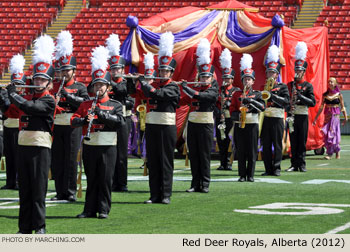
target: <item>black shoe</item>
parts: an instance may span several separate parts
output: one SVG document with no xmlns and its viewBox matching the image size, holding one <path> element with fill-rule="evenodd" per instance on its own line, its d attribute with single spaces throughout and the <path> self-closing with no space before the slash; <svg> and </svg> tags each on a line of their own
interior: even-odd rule
<svg viewBox="0 0 350 252">
<path fill-rule="evenodd" d="M 96 214 L 88 213 L 83 212 L 83 213 L 77 215 L 76 217 L 79 218 L 96 218 Z"/>
<path fill-rule="evenodd" d="M 225 170 L 233 171 L 232 170 L 232 166 L 230 165 L 229 164 Z"/>
<path fill-rule="evenodd" d="M 127 186 L 123 186 L 121 187 L 117 187 L 113 189 L 113 192 L 128 192 L 128 190 Z"/>
<path fill-rule="evenodd" d="M 299 167 L 299 171 L 302 172 L 307 172 L 306 168 L 304 167 Z"/>
<path fill-rule="evenodd" d="M 144 200 L 144 204 L 149 204 L 160 203 L 162 202 L 158 199 L 150 199 L 145 201 Z"/>
<path fill-rule="evenodd" d="M 209 191 L 208 187 L 203 187 L 201 190 L 202 193 L 209 193 Z"/>
<path fill-rule="evenodd" d="M 162 204 L 170 204 L 170 197 L 164 197 L 162 201 Z"/>
<path fill-rule="evenodd" d="M 65 200 L 65 198 L 61 196 L 55 195 L 57 196 L 52 197 L 51 200 L 52 201 Z"/>
<path fill-rule="evenodd" d="M 186 192 L 190 193 L 194 192 L 198 192 L 201 191 L 197 188 L 189 188 L 191 189 L 187 189 Z"/>
<path fill-rule="evenodd" d="M 108 218 L 108 214 L 102 213 L 100 213 L 98 217 L 100 219 L 104 219 Z"/>
<path fill-rule="evenodd" d="M 218 170 L 225 170 L 225 167 L 221 165 L 219 165 L 221 166 L 216 169 Z"/>
<path fill-rule="evenodd" d="M 248 177 L 247 181 L 250 182 L 254 182 L 254 178 L 252 177 Z"/>
<path fill-rule="evenodd" d="M 298 171 L 298 168 L 292 166 L 290 167 L 284 171 L 288 172 L 294 172 Z"/>
<path fill-rule="evenodd" d="M 269 172 L 265 172 L 260 175 L 262 176 L 271 176 L 273 174 L 267 173 Z"/>
<path fill-rule="evenodd" d="M 238 179 L 238 182 L 245 182 L 246 180 L 246 178 L 242 176 Z"/>
<path fill-rule="evenodd" d="M 35 234 L 46 234 L 46 229 L 45 228 L 41 228 L 37 230 L 35 230 Z"/>
<path fill-rule="evenodd" d="M 67 199 L 68 201 L 72 202 L 76 202 L 76 197 L 73 195 L 69 195 Z"/>
<path fill-rule="evenodd" d="M 280 171 L 281 170 L 276 170 L 275 172 L 274 170 L 273 176 L 281 176 Z"/>
<path fill-rule="evenodd" d="M 20 230 L 15 234 L 32 234 L 32 231 L 30 230 L 26 230 L 22 231 L 24 230 Z"/>
<path fill-rule="evenodd" d="M 15 186 L 11 186 L 5 185 L 0 188 L 0 189 L 5 190 L 14 190 L 17 188 Z"/>
</svg>

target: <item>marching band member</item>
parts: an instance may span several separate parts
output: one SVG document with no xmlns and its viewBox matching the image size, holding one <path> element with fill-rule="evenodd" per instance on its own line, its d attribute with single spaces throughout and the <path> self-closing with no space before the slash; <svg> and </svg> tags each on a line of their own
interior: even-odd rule
<svg viewBox="0 0 350 252">
<path fill-rule="evenodd" d="M 288 122 L 291 147 L 291 167 L 286 170 L 287 172 L 294 171 L 307 172 L 305 159 L 306 153 L 306 145 L 308 134 L 308 107 L 314 107 L 316 103 L 312 84 L 304 80 L 304 76 L 308 65 L 306 61 L 307 50 L 307 46 L 305 42 L 298 42 L 295 49 L 296 50 L 295 57 L 295 80 L 287 84 L 290 94 L 291 103 L 287 120 Z"/>
<path fill-rule="evenodd" d="M 253 57 L 249 54 L 243 54 L 240 62 L 241 78 L 244 87 L 244 91 L 239 91 L 234 94 L 231 101 L 230 111 L 232 119 L 235 121 L 234 136 L 235 142 L 238 147 L 237 150 L 239 178 L 239 182 L 249 181 L 250 182 L 254 182 L 255 165 L 258 152 L 258 136 L 259 132 L 258 117 L 258 113 L 265 110 L 265 104 L 261 97 L 261 93 L 258 91 L 254 91 L 252 87 L 255 81 L 255 73 L 252 67 Z"/>
<path fill-rule="evenodd" d="M 110 57 L 109 61 L 111 78 L 112 93 L 111 98 L 120 102 L 123 106 L 123 114 L 126 120 L 125 124 L 117 129 L 117 135 L 118 139 L 117 144 L 117 156 L 115 169 L 113 181 L 113 191 L 120 192 L 127 192 L 128 190 L 127 186 L 128 146 L 128 138 L 130 133 L 132 121 L 131 119 L 132 109 L 134 105 L 133 99 L 128 95 L 127 84 L 127 80 L 119 76 L 124 75 L 125 59 L 120 56 L 120 43 L 118 35 L 112 34 L 107 38 L 106 42 Z"/>
<path fill-rule="evenodd" d="M 280 176 L 282 155 L 282 146 L 284 127 L 284 120 L 285 108 L 289 103 L 289 96 L 288 87 L 283 83 L 279 83 L 277 79 L 280 72 L 279 53 L 279 49 L 275 44 L 269 47 L 267 52 L 266 79 L 265 94 L 271 96 L 266 101 L 266 108 L 265 110 L 261 135 L 263 150 L 263 159 L 266 172 L 261 175 L 266 176 L 270 175 L 275 176 Z M 274 151 L 272 155 L 272 143 L 274 147 Z"/>
<path fill-rule="evenodd" d="M 72 128 L 70 125 L 70 119 L 81 103 L 89 98 L 85 85 L 79 82 L 75 81 L 76 59 L 73 55 L 73 39 L 69 31 L 61 31 L 57 37 L 56 54 L 56 58 L 60 67 L 62 82 L 56 82 L 53 88 L 52 92 L 56 97 L 58 104 L 56 112 L 54 132 L 54 138 L 52 148 L 52 169 L 55 181 L 56 195 L 51 200 L 61 200 L 76 201 L 77 179 L 77 155 L 79 150 L 81 138 L 81 128 Z M 58 93 L 64 77 L 64 85 L 59 94 Z"/>
<path fill-rule="evenodd" d="M 220 62 L 222 70 L 222 79 L 223 81 L 219 93 L 219 97 L 215 107 L 217 108 L 214 112 L 216 123 L 216 137 L 219 149 L 220 161 L 220 167 L 216 170 L 232 170 L 232 167 L 230 163 L 230 158 L 228 150 L 230 142 L 229 132 L 231 131 L 233 124 L 229 110 L 230 105 L 232 97 L 235 91 L 241 90 L 237 87 L 233 86 L 235 71 L 231 68 L 232 60 L 231 52 L 226 47 L 222 52 L 220 58 Z"/>
<path fill-rule="evenodd" d="M 87 180 L 87 185 L 85 203 L 83 212 L 75 217 L 80 218 L 87 218 L 96 217 L 96 213 L 99 213 L 98 218 L 103 219 L 107 218 L 111 208 L 111 193 L 117 148 L 117 128 L 122 126 L 125 122 L 123 115 L 123 109 L 121 103 L 109 98 L 107 90 L 111 80 L 110 74 L 107 70 L 109 53 L 107 48 L 100 46 L 93 50 L 91 59 L 92 65 L 92 83 L 93 89 L 96 94 L 94 100 L 84 101 L 71 118 L 71 125 L 74 127 L 82 127 L 85 138 L 83 144 L 83 162 Z"/>
<path fill-rule="evenodd" d="M 218 97 L 218 85 L 215 79 L 213 78 L 214 68 L 211 64 L 210 51 L 210 42 L 206 39 L 201 39 L 196 51 L 199 76 L 199 81 L 207 83 L 207 84 L 192 88 L 188 87 L 185 81 L 181 83 L 185 97 L 181 100 L 181 104 L 190 104 L 190 109 L 187 128 L 187 144 L 189 151 L 189 155 L 192 177 L 191 188 L 185 191 L 190 192 L 198 192 L 209 193 L 210 174 L 210 157 L 213 140 L 213 126 L 214 122 L 213 117 L 213 113 L 216 101 Z"/>
<path fill-rule="evenodd" d="M 159 48 L 159 76 L 167 79 L 151 83 L 152 79 L 146 79 L 142 76 L 138 77 L 143 95 L 139 95 L 140 99 L 147 99 L 146 130 L 145 129 L 147 166 L 149 170 L 150 199 L 144 202 L 147 204 L 158 203 L 169 204 L 172 193 L 172 189 L 174 162 L 174 153 L 177 135 L 176 122 L 176 110 L 180 96 L 180 90 L 177 84 L 173 82 L 171 78 L 176 66 L 176 62 L 172 57 L 174 37 L 171 31 L 160 35 Z M 138 92 L 134 85 L 134 92 Z"/>
<path fill-rule="evenodd" d="M 19 123 L 19 119 L 20 109 L 16 106 L 10 102 L 7 91 L 6 89 L 1 89 L 0 94 L 0 106 L 4 119 L 5 117 L 3 131 L 4 153 L 6 160 L 6 184 L 0 189 L 18 189 L 17 175 L 18 171 L 18 141 Z M 26 83 L 26 76 L 23 72 L 23 68 L 25 63 L 25 60 L 23 56 L 18 54 L 13 56 L 10 62 L 11 81 L 15 86 L 16 84 L 25 85 Z"/>
<path fill-rule="evenodd" d="M 46 232 L 45 225 L 45 198 L 47 190 L 48 180 L 48 174 L 51 158 L 52 131 L 54 119 L 55 106 L 56 106 L 54 97 L 49 93 L 48 88 L 52 80 L 54 73 L 54 69 L 52 66 L 52 56 L 54 52 L 54 43 L 51 37 L 44 35 L 35 40 L 34 48 L 33 61 L 34 67 L 33 82 L 38 88 L 34 89 L 34 94 L 22 97 L 16 93 L 16 85 L 10 84 L 7 88 L 11 103 L 18 107 L 21 111 L 19 117 L 20 119 L 18 141 L 18 153 L 21 153 L 18 165 L 19 195 L 20 199 L 19 224 L 19 233 L 28 234 L 35 230 L 35 233 L 42 234 Z"/>
</svg>

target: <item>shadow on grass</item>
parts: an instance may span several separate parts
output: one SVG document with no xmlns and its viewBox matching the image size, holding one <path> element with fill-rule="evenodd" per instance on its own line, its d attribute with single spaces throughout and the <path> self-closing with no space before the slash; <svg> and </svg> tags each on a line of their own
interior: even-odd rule
<svg viewBox="0 0 350 252">
<path fill-rule="evenodd" d="M 0 215 L 0 218 L 4 218 L 13 219 L 18 219 L 18 216 L 12 216 L 4 215 Z"/>
<path fill-rule="evenodd" d="M 79 219 L 75 216 L 77 215 L 74 215 L 70 216 L 46 216 L 46 219 Z"/>
</svg>

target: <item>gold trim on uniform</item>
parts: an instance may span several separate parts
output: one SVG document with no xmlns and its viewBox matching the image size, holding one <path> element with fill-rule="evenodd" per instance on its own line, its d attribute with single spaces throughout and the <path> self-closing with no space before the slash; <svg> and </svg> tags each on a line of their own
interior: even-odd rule
<svg viewBox="0 0 350 252">
<path fill-rule="evenodd" d="M 62 125 L 67 126 L 65 125 L 70 125 L 70 120 L 73 115 L 73 113 L 62 113 L 60 114 L 56 114 L 54 121 L 54 124 L 57 125 Z"/>
<path fill-rule="evenodd" d="M 190 112 L 189 115 L 188 121 L 190 122 L 197 123 L 202 123 L 209 124 L 214 123 L 213 114 L 213 112 L 204 112 L 192 111 L 194 112 Z"/>
<path fill-rule="evenodd" d="M 51 149 L 52 142 L 52 138 L 49 132 L 39 131 L 20 130 L 22 131 L 19 131 L 18 140 L 18 145 L 27 146 L 47 147 L 47 148 Z"/>
<path fill-rule="evenodd" d="M 146 124 L 152 124 L 169 125 L 176 125 L 176 113 L 172 112 L 159 112 L 151 111 L 146 114 Z"/>
<path fill-rule="evenodd" d="M 271 107 L 269 107 L 265 109 L 264 114 L 265 117 L 282 118 L 284 118 L 284 112 L 285 112 L 283 108 Z"/>
<path fill-rule="evenodd" d="M 97 132 L 91 132 L 89 141 L 85 140 L 84 139 L 84 144 L 88 145 L 99 146 L 113 146 L 117 145 L 117 133 L 115 132 L 109 132 L 99 131 Z"/>
<path fill-rule="evenodd" d="M 4 120 L 4 126 L 8 128 L 18 128 L 19 126 L 19 119 L 17 118 L 6 118 L 8 119 Z"/>
<path fill-rule="evenodd" d="M 296 105 L 295 108 L 295 113 L 293 114 L 298 115 L 308 115 L 308 106 L 302 105 Z"/>
</svg>

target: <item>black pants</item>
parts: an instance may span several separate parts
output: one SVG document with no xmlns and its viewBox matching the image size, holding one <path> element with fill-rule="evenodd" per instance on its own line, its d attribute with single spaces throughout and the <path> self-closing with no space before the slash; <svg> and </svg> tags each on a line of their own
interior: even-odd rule
<svg viewBox="0 0 350 252">
<path fill-rule="evenodd" d="M 270 174 L 274 174 L 277 170 L 281 170 L 282 150 L 282 145 L 284 126 L 284 119 L 282 118 L 264 117 L 263 127 L 261 134 L 263 149 L 263 159 L 266 173 Z M 274 154 L 272 154 L 272 143 L 274 147 Z"/>
<path fill-rule="evenodd" d="M 19 132 L 18 128 L 10 128 L 4 127 L 3 137 L 4 149 L 4 153 L 6 160 L 6 185 L 13 188 L 16 186 L 17 178 L 18 165 L 18 161 L 21 157 L 19 152 L 18 151 L 18 132 Z"/>
<path fill-rule="evenodd" d="M 220 121 L 218 118 L 216 121 L 216 137 L 219 149 L 220 161 L 220 166 L 224 167 L 226 169 L 228 166 L 230 162 L 230 158 L 228 150 L 230 142 L 229 133 L 233 125 L 233 120 L 232 122 L 231 118 L 226 118 L 225 121 L 226 128 L 225 129 L 225 138 L 223 141 L 221 138 L 221 132 L 218 128 L 219 123 L 220 125 Z"/>
<path fill-rule="evenodd" d="M 306 145 L 308 133 L 308 115 L 295 115 L 294 120 L 294 132 L 290 134 L 291 151 L 292 155 L 291 160 L 291 166 L 297 168 L 305 168 L 306 166 L 305 160 L 306 152 Z"/>
<path fill-rule="evenodd" d="M 51 153 L 50 149 L 45 147 L 23 146 L 19 146 L 18 149 L 21 155 L 19 159 L 18 168 L 19 195 L 20 199 L 19 222 L 19 230 L 25 233 L 45 227 L 45 198 L 47 191 L 49 166 L 51 159 Z"/>
<path fill-rule="evenodd" d="M 191 168 L 192 178 L 191 188 L 197 188 L 195 189 L 204 188 L 208 188 L 210 181 L 210 159 L 211 151 L 213 143 L 213 124 L 196 123 L 188 122 L 187 135 L 187 143 L 189 151 L 189 155 Z"/>
<path fill-rule="evenodd" d="M 170 197 L 172 194 L 173 172 L 174 166 L 174 153 L 176 142 L 177 130 L 175 125 L 165 125 L 147 124 L 145 132 L 146 142 L 146 150 L 147 164 L 149 171 L 149 175 L 150 199 L 154 201 L 160 200 L 165 197 Z"/>
<path fill-rule="evenodd" d="M 117 153 L 113 183 L 113 190 L 117 190 L 127 186 L 127 177 L 128 155 L 128 141 L 131 128 L 131 117 L 129 116 L 125 118 L 127 122 L 117 129 Z"/>
<path fill-rule="evenodd" d="M 54 175 L 56 192 L 59 198 L 66 198 L 71 195 L 75 196 L 77 188 L 77 155 L 79 150 L 82 132 L 82 128 L 73 128 L 70 126 L 55 125 L 53 133 L 54 138 L 52 148 L 52 171 Z"/>
<path fill-rule="evenodd" d="M 111 207 L 111 193 L 113 178 L 114 169 L 116 160 L 116 146 L 92 146 L 84 144 L 83 149 L 83 160 L 84 168 L 87 179 L 87 185 L 85 201 L 84 212 L 93 214 L 97 213 L 109 214 Z"/>
<path fill-rule="evenodd" d="M 259 124 L 246 124 L 244 129 L 240 128 L 238 122 L 235 126 L 234 132 L 235 136 L 238 161 L 238 166 L 239 176 L 247 178 L 248 177 L 254 177 L 255 167 L 258 151 L 258 144 Z"/>
</svg>

